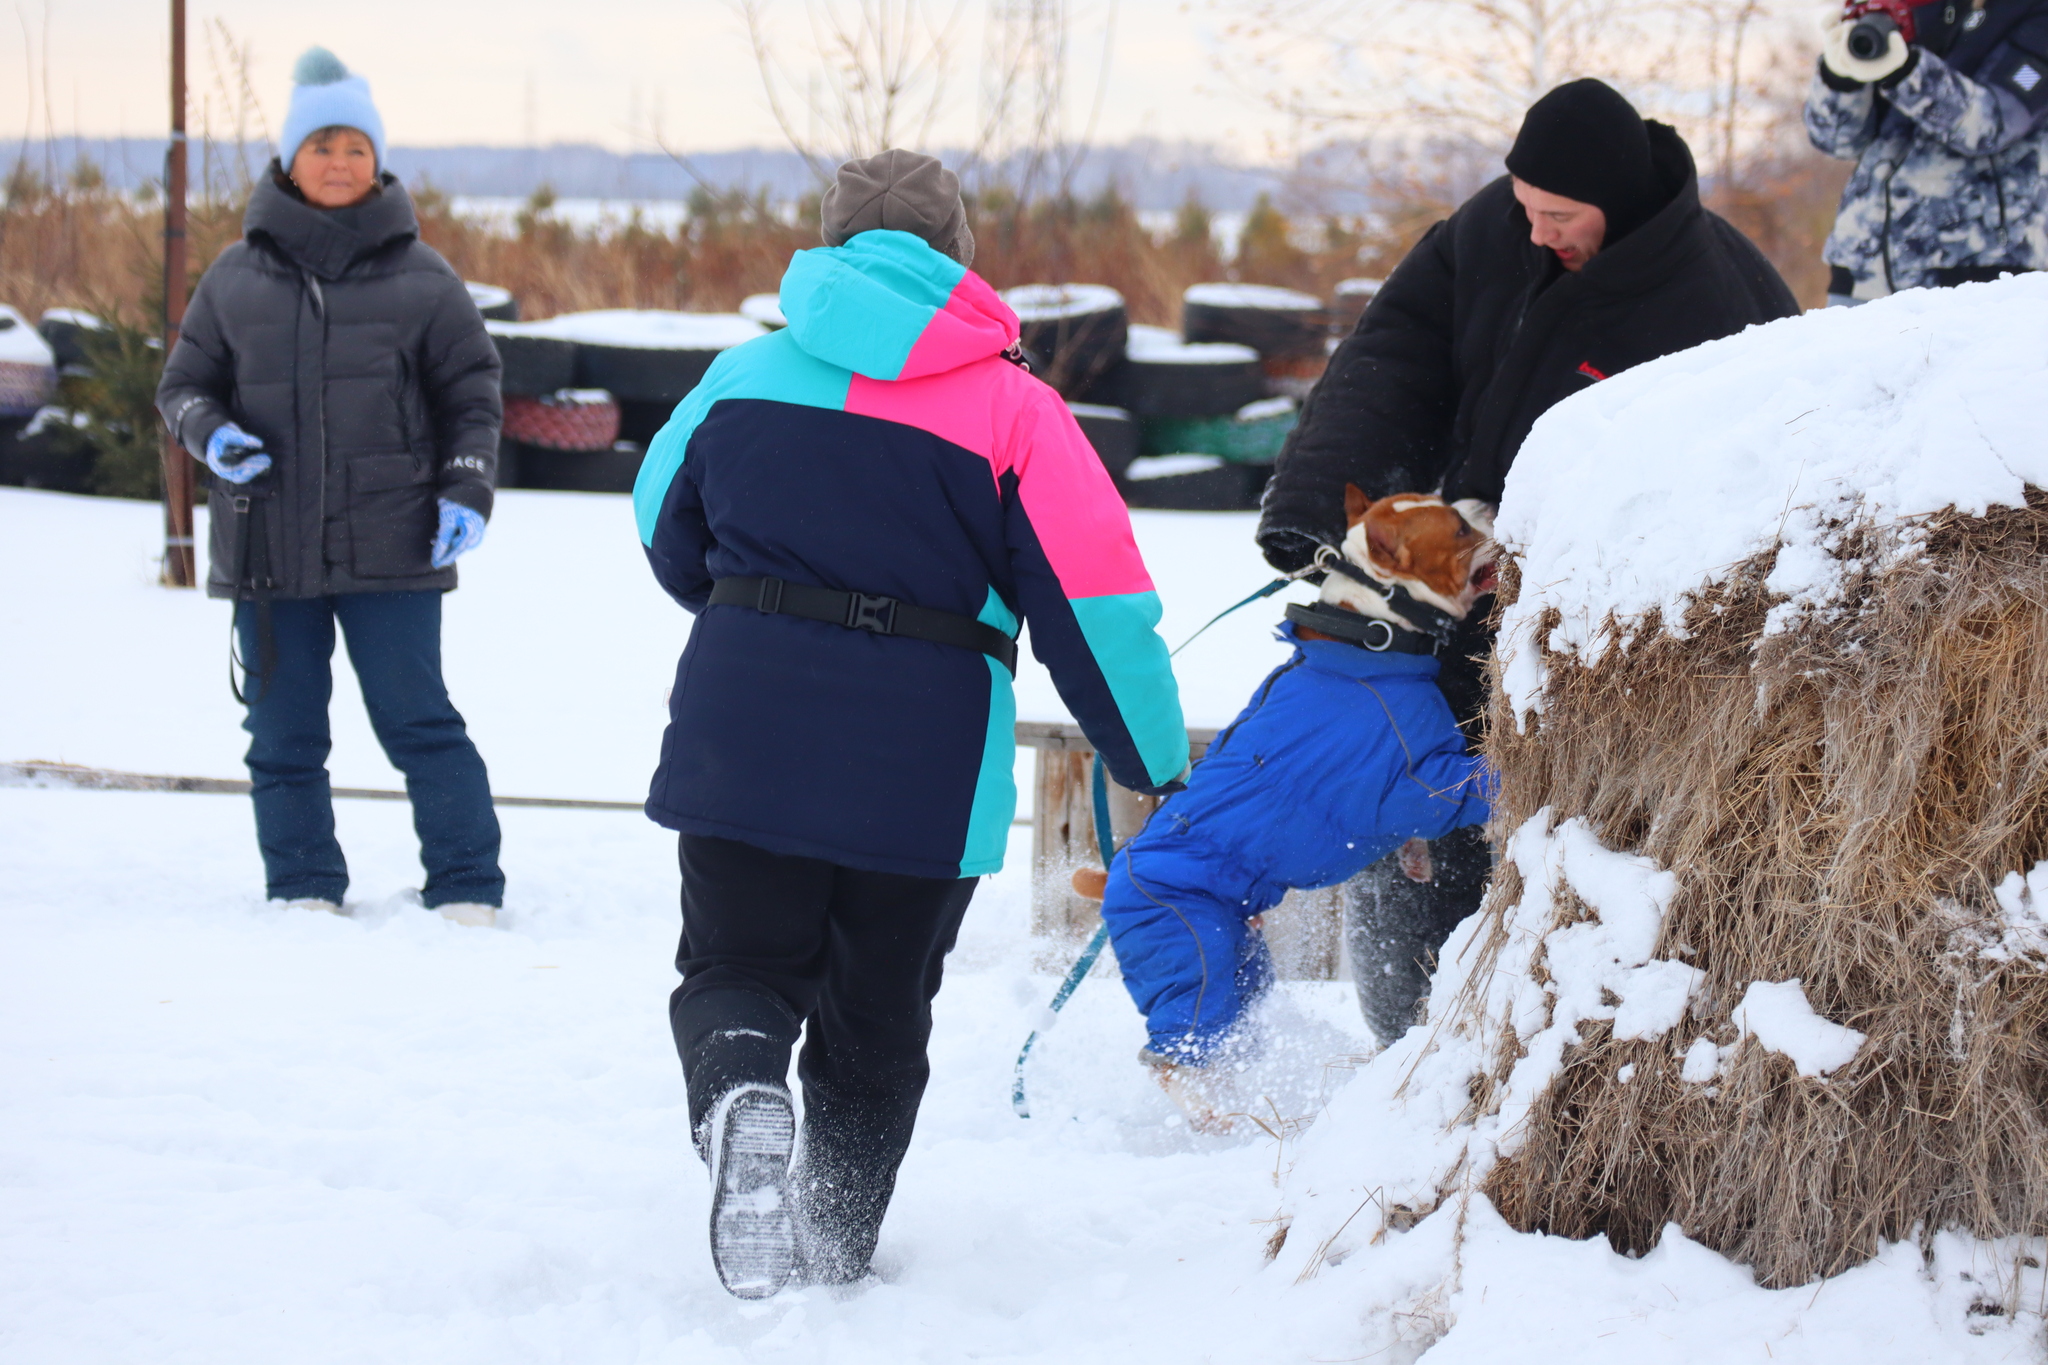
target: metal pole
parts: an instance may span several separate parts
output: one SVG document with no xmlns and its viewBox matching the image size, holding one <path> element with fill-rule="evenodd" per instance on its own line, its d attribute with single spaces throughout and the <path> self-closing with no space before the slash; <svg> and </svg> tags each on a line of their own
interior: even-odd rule
<svg viewBox="0 0 2048 1365">
<path fill-rule="evenodd" d="M 164 353 L 166 359 L 179 338 L 187 293 L 186 209 L 187 179 L 186 100 L 186 0 L 171 0 L 171 136 L 166 158 L 164 252 Z M 192 459 L 180 448 L 172 432 L 163 432 L 165 547 L 161 582 L 172 587 L 195 587 L 194 510 L 195 473 Z"/>
</svg>

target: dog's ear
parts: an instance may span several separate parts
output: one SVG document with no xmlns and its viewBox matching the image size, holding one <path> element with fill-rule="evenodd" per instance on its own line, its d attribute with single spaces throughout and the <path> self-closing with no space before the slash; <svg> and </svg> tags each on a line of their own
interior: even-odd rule
<svg viewBox="0 0 2048 1365">
<path fill-rule="evenodd" d="M 1398 536 L 1394 517 L 1366 519 L 1366 535 L 1369 554 L 1374 559 L 1394 572 L 1406 573 L 1411 567 L 1412 556 L 1404 537 Z"/>
<path fill-rule="evenodd" d="M 1356 524 L 1365 517 L 1367 511 L 1373 501 L 1354 484 L 1347 482 L 1344 489 L 1344 507 L 1347 528 Z"/>
</svg>

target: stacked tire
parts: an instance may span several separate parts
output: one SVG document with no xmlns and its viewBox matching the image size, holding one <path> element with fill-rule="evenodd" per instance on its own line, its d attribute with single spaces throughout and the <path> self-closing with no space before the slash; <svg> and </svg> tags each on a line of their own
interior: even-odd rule
<svg viewBox="0 0 2048 1365">
<path fill-rule="evenodd" d="M 1367 307 L 1383 285 L 1383 280 L 1363 277 L 1343 280 L 1335 286 L 1329 307 L 1331 337 L 1341 341 L 1355 330 Z"/>
<path fill-rule="evenodd" d="M 58 443 L 29 434 L 47 423 L 36 423 L 37 414 L 56 400 L 59 375 L 56 354 L 44 338 L 15 309 L 0 304 L 0 483 L 81 491 L 92 463 L 89 450 L 76 442 Z"/>
<path fill-rule="evenodd" d="M 501 448 L 501 467 L 516 470 L 517 486 L 578 491 L 630 491 L 646 446 L 723 350 L 767 333 L 763 324 L 736 314 L 698 314 L 644 310 L 608 310 L 562 315 L 534 323 L 488 324 L 505 363 L 504 389 L 508 396 L 506 440 Z M 608 431 L 604 444 L 575 448 L 523 439 L 522 435 L 545 434 L 554 440 L 592 441 Z M 535 400 L 519 406 L 515 429 L 512 396 Z"/>
<path fill-rule="evenodd" d="M 55 399 L 58 379 L 57 358 L 52 348 L 18 311 L 0 304 L 0 419 L 26 420 Z"/>
<path fill-rule="evenodd" d="M 465 287 L 485 321 L 517 322 L 520 315 L 519 303 L 511 291 L 499 286 L 473 282 L 465 282 Z"/>
<path fill-rule="evenodd" d="M 1020 319 L 1022 344 L 1037 376 L 1069 400 L 1080 397 L 1124 359 L 1129 325 L 1124 299 L 1115 289 L 1093 284 L 1032 284 L 1006 290 L 1000 295 Z"/>
<path fill-rule="evenodd" d="M 1089 401 L 1128 415 L 1137 435 L 1138 454 L 1111 469 L 1131 506 L 1188 510 L 1238 510 L 1256 506 L 1281 441 L 1293 423 L 1293 401 L 1269 399 L 1264 360 L 1254 348 L 1232 342 L 1190 341 L 1165 328 L 1130 326 L 1125 355 L 1087 394 Z"/>
<path fill-rule="evenodd" d="M 95 315 L 79 310 L 63 308 L 55 308 L 44 311 L 36 330 L 53 352 L 55 364 L 61 373 L 75 368 L 82 369 L 88 364 L 87 346 L 91 334 L 105 330 L 106 324 Z"/>
<path fill-rule="evenodd" d="M 1183 333 L 1189 341 L 1235 343 L 1252 347 L 1261 356 L 1270 393 L 1303 399 L 1320 377 L 1328 359 L 1329 317 L 1322 300 L 1312 295 L 1272 286 L 1231 283 L 1211 283 L 1192 286 L 1183 295 Z"/>
<path fill-rule="evenodd" d="M 755 294 L 743 299 L 738 310 L 740 315 L 772 331 L 787 327 L 787 320 L 781 308 L 779 294 Z"/>
</svg>

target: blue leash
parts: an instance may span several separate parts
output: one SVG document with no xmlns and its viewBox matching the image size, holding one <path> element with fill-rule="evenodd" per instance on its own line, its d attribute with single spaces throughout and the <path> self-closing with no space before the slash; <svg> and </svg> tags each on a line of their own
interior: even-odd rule
<svg viewBox="0 0 2048 1365">
<path fill-rule="evenodd" d="M 1278 578 L 1216 615 L 1169 653 L 1169 658 L 1175 656 L 1214 625 L 1239 609 L 1279 592 L 1302 575 L 1297 574 Z"/>
<path fill-rule="evenodd" d="M 1026 1065 L 1036 1040 L 1056 1024 L 1059 1013 L 1097 961 L 1108 943 L 1109 932 L 1106 922 L 1098 927 L 1053 998 L 1043 1017 L 1024 1043 L 1013 1072 L 1012 1105 L 1019 1118 L 1030 1118 L 1026 1094 Z M 1092 789 L 1095 831 L 1099 854 L 1105 870 L 1109 868 L 1114 854 L 1105 765 L 1098 752 L 1092 763 Z"/>
</svg>

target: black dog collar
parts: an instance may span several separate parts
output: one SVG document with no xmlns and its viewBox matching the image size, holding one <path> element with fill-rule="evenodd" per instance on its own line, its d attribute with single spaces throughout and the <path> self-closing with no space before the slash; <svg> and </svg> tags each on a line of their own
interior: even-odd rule
<svg viewBox="0 0 2048 1365">
<path fill-rule="evenodd" d="M 1387 621 L 1317 601 L 1312 604 L 1289 604 L 1285 609 L 1286 620 L 1313 629 L 1374 653 L 1390 652 L 1434 656 L 1439 652 L 1440 642 L 1433 634 L 1399 627 Z"/>
</svg>

